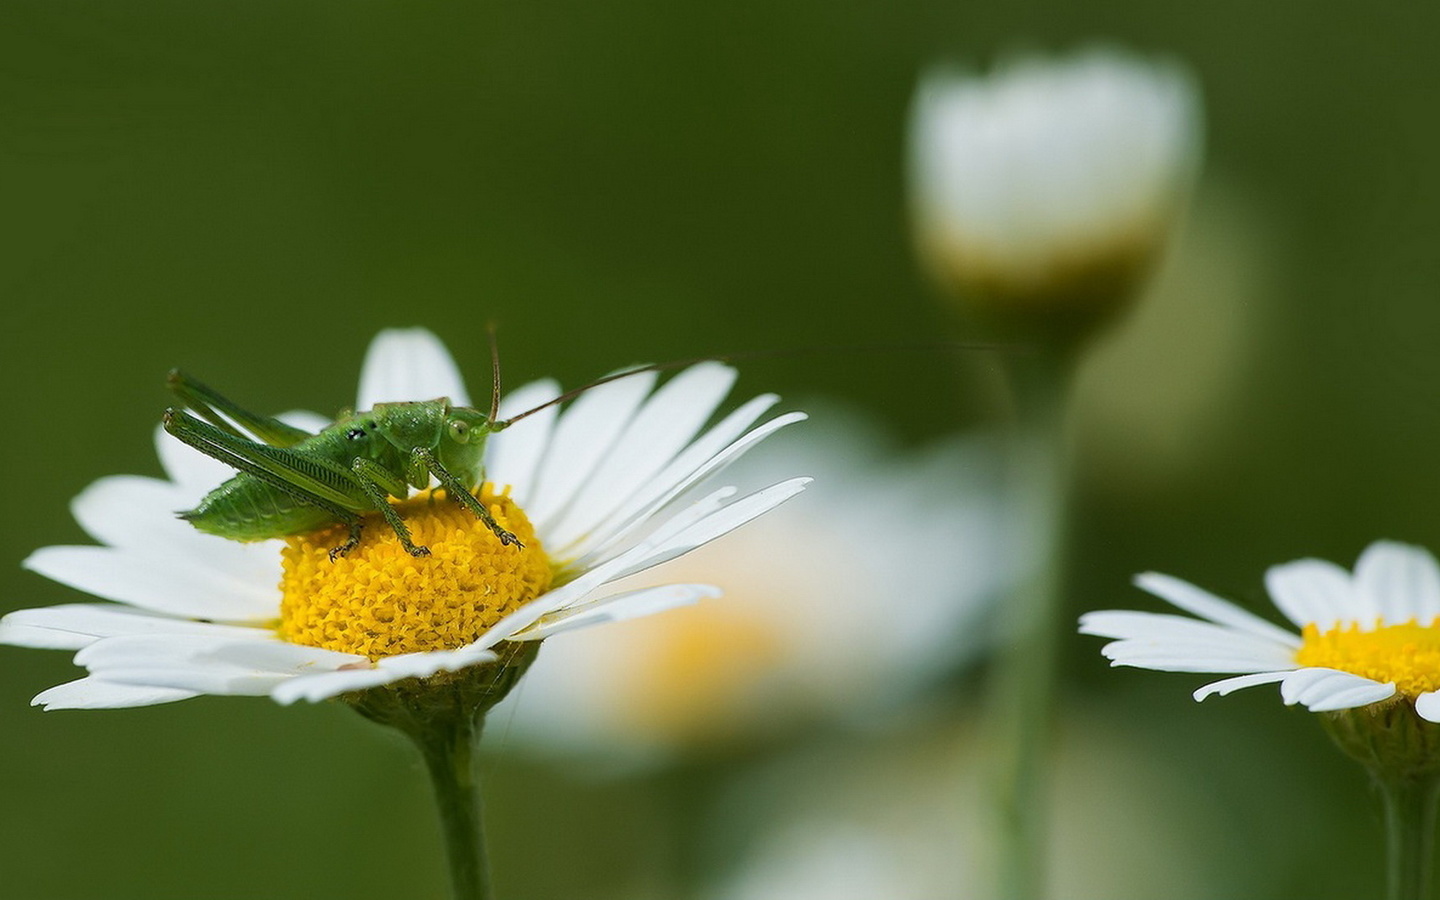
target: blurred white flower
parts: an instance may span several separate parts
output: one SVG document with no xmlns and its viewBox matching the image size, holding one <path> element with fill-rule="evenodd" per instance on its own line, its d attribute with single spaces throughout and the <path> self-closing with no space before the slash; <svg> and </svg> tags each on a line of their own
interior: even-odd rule
<svg viewBox="0 0 1440 900">
<path fill-rule="evenodd" d="M 1164 242 L 1199 162 L 1202 126 L 1199 94 L 1191 78 L 1175 63 L 1150 61 L 1112 49 L 1093 49 L 1062 60 L 1019 59 L 982 78 L 937 71 L 922 77 L 913 105 L 910 129 L 910 168 L 913 212 L 921 256 L 943 284 L 1000 311 L 1058 316 L 1078 315 L 1099 304 L 1108 309 L 1125 300 Z"/>
<path fill-rule="evenodd" d="M 549 640 L 522 686 L 495 714 L 507 742 L 539 752 L 588 752 L 631 764 L 655 762 L 690 751 L 738 746 L 827 722 L 866 722 L 899 709 L 901 700 L 975 652 L 983 639 L 979 619 L 1006 579 L 1005 542 L 993 485 L 997 460 L 977 441 L 953 441 L 922 454 L 885 454 L 869 429 L 822 412 L 796 440 L 780 434 L 766 446 L 775 453 L 741 459 L 729 472 L 740 484 L 767 479 L 769 470 L 803 460 L 815 480 L 803 498 L 668 569 L 673 578 L 725 574 L 725 596 L 591 638 L 581 631 Z"/>
<path fill-rule="evenodd" d="M 851 823 L 805 822 L 773 836 L 730 882 L 712 894 L 710 900 L 872 900 L 927 900 L 941 895 L 928 893 L 914 885 L 915 877 L 896 845 L 879 837 L 874 830 Z"/>
<path fill-rule="evenodd" d="M 723 842 L 731 865 L 703 896 L 707 900 L 987 900 L 995 895 L 991 887 L 995 829 L 986 797 L 993 789 L 985 745 L 972 728 L 927 723 L 873 740 L 831 744 L 788 755 L 734 783 L 713 820 L 717 841 Z M 1197 782 L 1175 779 L 1153 747 L 1138 746 L 1104 722 L 1097 724 L 1087 713 L 1066 717 L 1055 770 L 1050 845 L 1053 856 L 1049 895 L 1067 900 L 1133 900 L 1161 897 L 1174 900 L 1236 895 L 1210 854 L 1227 844 L 1227 810 Z"/>
</svg>

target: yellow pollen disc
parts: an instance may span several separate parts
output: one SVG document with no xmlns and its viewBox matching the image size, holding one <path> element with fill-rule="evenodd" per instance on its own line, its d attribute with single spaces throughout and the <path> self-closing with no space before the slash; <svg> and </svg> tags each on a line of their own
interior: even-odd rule
<svg viewBox="0 0 1440 900">
<path fill-rule="evenodd" d="M 494 494 L 487 483 L 479 497 L 502 528 L 515 534 L 524 546 L 503 545 L 489 527 L 440 491 L 425 492 L 394 505 L 410 529 L 414 544 L 430 548 L 430 557 L 411 557 L 381 516 L 367 516 L 361 542 L 345 556 L 330 560 L 329 551 L 345 541 L 348 532 L 343 526 L 289 538 L 282 552 L 283 566 L 280 636 L 289 642 L 367 656 L 372 660 L 405 653 L 456 649 L 473 642 L 498 621 L 547 590 L 552 580 L 551 566 L 525 514 L 508 496 Z"/>
<path fill-rule="evenodd" d="M 1440 616 L 1425 626 L 1413 620 L 1402 624 L 1363 629 L 1359 623 L 1350 623 L 1322 633 L 1314 624 L 1306 625 L 1302 631 L 1302 645 L 1296 655 L 1296 662 L 1303 666 L 1332 668 L 1371 679 L 1381 683 L 1395 683 L 1399 693 L 1411 698 L 1440 688 Z"/>
</svg>

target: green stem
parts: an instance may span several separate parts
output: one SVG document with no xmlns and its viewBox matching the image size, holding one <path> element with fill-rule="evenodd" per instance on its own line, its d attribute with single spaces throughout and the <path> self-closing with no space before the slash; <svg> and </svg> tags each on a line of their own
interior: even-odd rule
<svg viewBox="0 0 1440 900">
<path fill-rule="evenodd" d="M 1376 778 L 1383 798 L 1387 849 L 1387 900 L 1429 900 L 1433 857 L 1437 798 L 1440 794 L 1440 779 L 1433 774 L 1415 777 Z"/>
<path fill-rule="evenodd" d="M 363 716 L 382 725 L 400 730 L 416 744 L 426 763 L 435 792 L 450 870 L 453 900 L 489 900 L 493 897 L 483 831 L 481 792 L 474 773 L 474 759 L 483 728 L 485 715 L 511 691 L 538 653 L 539 642 L 502 643 L 496 647 L 498 660 L 424 678 L 412 678 L 344 695 L 342 699 Z"/>
<path fill-rule="evenodd" d="M 1061 617 L 1069 472 L 1064 423 L 1074 355 L 1061 350 L 1043 350 L 1013 361 L 1012 377 L 1019 416 L 1019 438 L 1016 450 L 1016 512 L 1020 519 L 1017 538 L 1026 570 L 1015 597 L 1005 606 L 990 699 L 997 758 L 999 897 L 1005 900 L 1035 900 L 1043 895 L 1048 793 L 1047 757 L 1051 741 L 1058 651 L 1065 624 Z"/>
<path fill-rule="evenodd" d="M 436 727 L 412 734 L 425 760 L 433 785 L 444 837 L 451 878 L 452 900 L 489 900 L 493 897 L 484 836 L 482 795 L 475 778 L 472 756 L 483 726 L 483 717 L 471 718 L 459 715 L 447 723 L 435 722 Z"/>
</svg>

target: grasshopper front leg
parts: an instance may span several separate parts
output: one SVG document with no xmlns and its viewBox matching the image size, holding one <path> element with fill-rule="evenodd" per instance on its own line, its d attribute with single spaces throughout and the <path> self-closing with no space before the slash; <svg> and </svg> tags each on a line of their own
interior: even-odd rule
<svg viewBox="0 0 1440 900">
<path fill-rule="evenodd" d="M 408 484 L 372 460 L 361 457 L 353 460 L 352 469 L 362 490 L 395 533 L 403 548 L 411 555 L 418 558 L 431 556 L 431 552 L 427 547 L 414 544 L 408 526 L 390 503 L 389 496 L 404 497 L 408 492 Z"/>
<path fill-rule="evenodd" d="M 455 476 L 441 465 L 430 450 L 424 447 L 416 447 L 412 452 L 412 461 L 416 464 L 413 468 L 420 468 L 434 475 L 445 489 L 450 497 L 475 514 L 499 539 L 502 545 L 513 545 L 523 550 L 524 545 L 514 534 L 500 527 L 484 504 L 474 497 L 470 489 Z"/>
</svg>

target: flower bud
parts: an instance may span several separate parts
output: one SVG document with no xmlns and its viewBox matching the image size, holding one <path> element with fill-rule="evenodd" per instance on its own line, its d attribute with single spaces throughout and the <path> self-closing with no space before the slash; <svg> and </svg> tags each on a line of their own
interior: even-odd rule
<svg viewBox="0 0 1440 900">
<path fill-rule="evenodd" d="M 964 299 L 969 312 L 986 322 L 1025 337 L 1081 337 L 1125 305 L 1152 265 L 1183 205 L 1200 157 L 1201 109 L 1197 90 L 1187 73 L 1175 64 L 1151 62 L 1113 50 L 1095 49 L 1061 61 L 1017 60 L 984 77 L 935 72 L 922 77 L 913 105 L 910 129 L 910 171 L 913 215 L 919 254 L 941 286 Z"/>
</svg>

